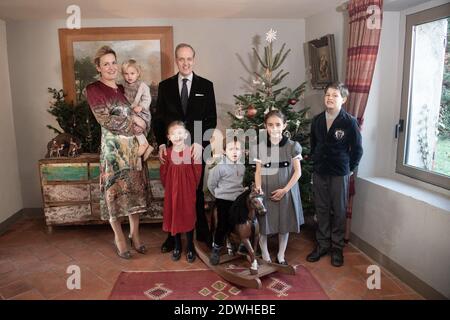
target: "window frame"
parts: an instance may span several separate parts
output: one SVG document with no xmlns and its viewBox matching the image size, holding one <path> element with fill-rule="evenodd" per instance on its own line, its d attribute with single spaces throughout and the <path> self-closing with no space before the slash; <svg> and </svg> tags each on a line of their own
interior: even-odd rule
<svg viewBox="0 0 450 320">
<path fill-rule="evenodd" d="M 407 135 L 409 131 L 410 124 L 409 117 L 411 90 L 411 80 L 412 61 L 413 29 L 414 26 L 450 17 L 450 3 L 442 5 L 406 16 L 405 45 L 403 69 L 402 92 L 401 99 L 400 124 L 397 151 L 396 172 L 403 175 L 450 190 L 450 178 L 445 175 L 408 165 L 405 162 L 405 157 L 407 153 Z"/>
</svg>

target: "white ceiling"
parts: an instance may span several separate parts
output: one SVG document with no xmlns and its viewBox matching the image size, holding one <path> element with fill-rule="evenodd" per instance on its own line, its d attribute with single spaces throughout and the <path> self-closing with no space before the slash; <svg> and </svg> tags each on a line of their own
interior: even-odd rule
<svg viewBox="0 0 450 320">
<path fill-rule="evenodd" d="M 142 18 L 226 18 L 293 19 L 299 19 L 308 17 L 324 11 L 334 10 L 347 1 L 343 0 L 0 0 L 0 19 L 7 20 L 34 20 L 65 19 L 69 16 L 66 12 L 68 5 L 77 4 L 81 10 L 81 19 L 96 19 L 125 18 L 129 19 Z M 385 0 L 385 10 L 395 11 L 404 9 L 420 3 L 426 2 L 428 0 Z"/>
<path fill-rule="evenodd" d="M 384 10 L 389 11 L 399 11 L 407 9 L 426 2 L 428 2 L 431 0 L 385 0 L 384 3 Z"/>
<path fill-rule="evenodd" d="M 94 18 L 259 18 L 292 19 L 304 18 L 326 10 L 333 10 L 346 0 L 119 0 L 0 0 L 0 18 L 6 20 L 26 20 L 63 19 L 67 18 L 66 8 L 70 5 L 77 4 L 81 9 L 81 18 L 89 19 Z"/>
</svg>

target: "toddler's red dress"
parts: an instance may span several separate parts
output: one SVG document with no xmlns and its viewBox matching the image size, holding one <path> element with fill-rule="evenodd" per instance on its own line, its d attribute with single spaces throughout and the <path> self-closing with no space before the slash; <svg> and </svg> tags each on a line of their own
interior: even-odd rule
<svg viewBox="0 0 450 320">
<path fill-rule="evenodd" d="M 186 147 L 183 151 L 179 152 L 173 151 L 173 147 L 167 148 L 167 155 L 165 163 L 160 165 L 160 177 L 165 190 L 164 194 L 163 229 L 165 232 L 169 232 L 173 235 L 180 233 L 188 232 L 194 229 L 196 220 L 196 191 L 200 181 L 202 170 L 202 163 L 196 164 L 191 156 L 191 152 L 190 147 Z"/>
</svg>

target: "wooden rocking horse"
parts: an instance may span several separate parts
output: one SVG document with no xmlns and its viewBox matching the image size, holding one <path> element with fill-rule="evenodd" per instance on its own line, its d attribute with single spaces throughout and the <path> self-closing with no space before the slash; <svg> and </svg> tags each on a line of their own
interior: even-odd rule
<svg viewBox="0 0 450 320">
<path fill-rule="evenodd" d="M 262 285 L 260 277 L 279 271 L 283 273 L 294 275 L 296 270 L 290 265 L 282 265 L 264 261 L 263 259 L 257 258 L 255 253 L 259 242 L 259 225 L 256 215 L 264 215 L 268 212 L 264 205 L 263 194 L 258 193 L 253 184 L 252 187 L 244 191 L 234 202 L 230 209 L 228 223 L 229 223 L 228 230 L 229 230 L 228 239 L 231 244 L 227 253 L 221 254 L 220 259 L 220 263 L 216 265 L 211 264 L 209 259 L 210 249 L 202 243 L 195 242 L 196 251 L 200 259 L 212 270 L 226 280 L 234 284 L 245 287 L 260 289 Z M 250 267 L 240 272 L 232 271 L 231 262 L 244 257 L 250 263 Z M 245 246 L 247 253 L 240 253 L 236 254 L 236 249 L 241 243 Z M 216 217 L 215 210 L 213 216 Z M 215 217 L 212 221 L 217 221 Z"/>
</svg>

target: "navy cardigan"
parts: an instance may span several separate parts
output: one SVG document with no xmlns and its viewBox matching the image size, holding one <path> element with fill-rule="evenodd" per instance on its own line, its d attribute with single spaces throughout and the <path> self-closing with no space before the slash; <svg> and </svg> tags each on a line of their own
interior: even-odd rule
<svg viewBox="0 0 450 320">
<path fill-rule="evenodd" d="M 315 116 L 312 121 L 311 126 L 311 157 L 313 161 L 314 168 L 314 172 L 322 175 L 341 176 L 347 175 L 357 167 L 361 158 L 363 153 L 362 144 L 362 140 L 357 120 L 342 108 L 327 133 L 325 111 Z"/>
</svg>

